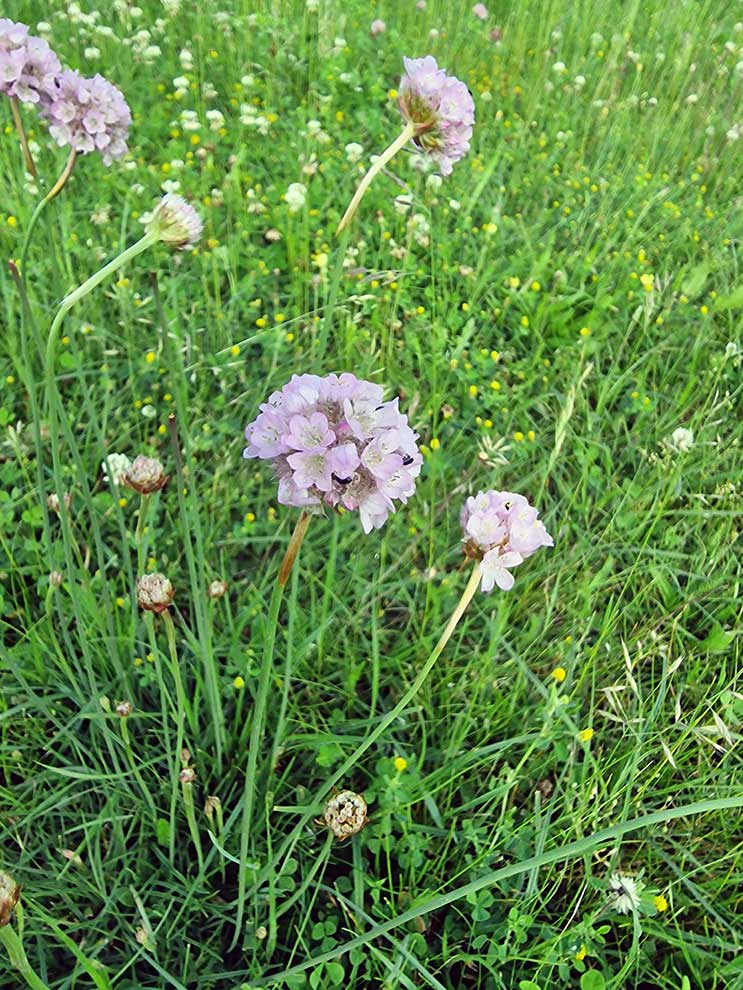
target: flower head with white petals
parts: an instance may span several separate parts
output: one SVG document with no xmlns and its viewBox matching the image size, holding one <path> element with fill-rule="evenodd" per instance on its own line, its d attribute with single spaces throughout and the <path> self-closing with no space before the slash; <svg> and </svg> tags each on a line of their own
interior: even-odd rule
<svg viewBox="0 0 743 990">
<path fill-rule="evenodd" d="M 422 458 L 417 445 L 417 436 L 398 407 L 398 400 L 384 402 L 382 387 L 347 373 L 322 377 L 308 374 L 295 376 L 279 391 L 273 393 L 245 432 L 248 443 L 243 457 L 271 460 L 279 481 L 278 500 L 283 504 L 320 510 L 323 505 L 358 512 L 365 533 L 382 526 L 397 502 L 405 503 L 415 490 L 415 481 L 421 470 Z"/>
<path fill-rule="evenodd" d="M 554 545 L 553 539 L 539 519 L 537 510 L 531 506 L 525 497 L 515 493 L 491 490 L 468 498 L 462 510 L 461 521 L 464 533 L 463 544 L 466 555 L 480 561 L 480 572 L 482 576 L 482 590 L 488 592 L 496 585 L 502 590 L 509 590 L 515 585 L 511 569 L 519 565 L 541 547 Z"/>
<path fill-rule="evenodd" d="M 186 250 L 194 246 L 202 236 L 203 223 L 197 211 L 185 199 L 174 193 L 167 193 L 160 201 L 153 212 L 143 219 L 146 230 L 153 232 L 161 242 L 175 249 Z"/>
</svg>

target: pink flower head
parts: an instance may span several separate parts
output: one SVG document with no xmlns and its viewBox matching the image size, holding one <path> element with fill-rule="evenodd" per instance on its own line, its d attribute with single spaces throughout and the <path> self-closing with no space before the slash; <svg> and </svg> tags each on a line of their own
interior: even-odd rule
<svg viewBox="0 0 743 990">
<path fill-rule="evenodd" d="M 385 21 L 380 19 L 376 19 L 371 23 L 370 30 L 371 35 L 375 36 L 386 32 L 387 27 Z"/>
<path fill-rule="evenodd" d="M 461 521 L 464 533 L 464 548 L 467 555 L 479 560 L 483 591 L 490 591 L 496 585 L 503 590 L 511 590 L 515 580 L 509 570 L 517 566 L 541 547 L 554 545 L 553 539 L 539 519 L 537 510 L 530 505 L 525 497 L 515 493 L 490 490 L 467 499 L 461 513 Z"/>
<path fill-rule="evenodd" d="M 30 35 L 26 25 L 0 17 L 0 92 L 17 99 L 24 103 L 44 103 L 53 88 L 55 74 L 60 71 L 61 65 L 56 55 L 43 39 Z"/>
<path fill-rule="evenodd" d="M 486 20 L 488 16 L 488 11 L 486 7 L 483 3 L 477 3 L 472 7 L 472 12 L 474 16 L 482 20 Z"/>
<path fill-rule="evenodd" d="M 59 146 L 69 146 L 78 153 L 97 151 L 101 154 L 104 164 L 109 165 L 115 160 L 123 157 L 128 151 L 126 141 L 132 120 L 131 112 L 120 90 L 114 85 L 98 74 L 91 78 L 85 78 L 76 71 L 64 70 L 56 76 L 55 83 L 48 102 L 42 109 L 43 116 L 49 121 L 51 133 Z"/>
<path fill-rule="evenodd" d="M 296 375 L 278 392 L 274 392 L 260 408 L 259 416 L 244 430 L 248 444 L 242 456 L 272 461 L 279 483 L 278 500 L 283 504 L 320 510 L 323 505 L 358 512 L 365 533 L 382 526 L 397 502 L 405 504 L 413 492 L 423 462 L 416 443 L 418 438 L 399 409 L 397 400 L 384 402 L 382 386 L 356 378 L 352 373 L 324 376 Z"/>
<path fill-rule="evenodd" d="M 420 59 L 403 58 L 405 73 L 400 82 L 398 104 L 403 118 L 417 127 L 413 141 L 436 160 L 441 174 L 445 176 L 451 174 L 453 163 L 464 157 L 469 149 L 474 122 L 474 103 L 471 95 L 465 84 L 453 76 L 447 76 L 431 55 Z"/>
</svg>

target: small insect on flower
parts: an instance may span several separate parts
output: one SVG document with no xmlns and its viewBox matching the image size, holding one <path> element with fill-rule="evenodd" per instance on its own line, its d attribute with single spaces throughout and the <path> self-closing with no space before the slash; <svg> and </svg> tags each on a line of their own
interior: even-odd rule
<svg viewBox="0 0 743 990">
<path fill-rule="evenodd" d="M 174 600 L 175 592 L 169 579 L 159 572 L 138 577 L 136 587 L 137 601 L 142 610 L 161 613 L 171 606 Z"/>
<path fill-rule="evenodd" d="M 382 527 L 397 502 L 406 503 L 415 490 L 415 481 L 421 470 L 422 458 L 416 443 L 418 436 L 408 424 L 407 417 L 399 411 L 397 399 L 385 402 L 382 386 L 344 374 L 321 377 L 308 374 L 296 376 L 278 392 L 274 392 L 260 408 L 260 415 L 244 430 L 248 444 L 242 456 L 271 461 L 279 481 L 278 496 L 279 503 L 317 512 L 325 505 L 340 510 L 358 511 L 364 533 Z"/>
<path fill-rule="evenodd" d="M 180 196 L 169 192 L 160 201 L 152 213 L 142 218 L 146 230 L 156 236 L 159 241 L 175 249 L 184 251 L 193 247 L 201 238 L 203 231 L 203 223 L 197 211 Z"/>
<path fill-rule="evenodd" d="M 337 840 L 343 841 L 360 832 L 367 822 L 367 804 L 361 796 L 350 790 L 343 790 L 331 798 L 325 806 L 323 821 Z"/>
<path fill-rule="evenodd" d="M 143 495 L 151 494 L 162 489 L 168 480 L 161 462 L 155 458 L 148 457 L 144 455 L 138 455 L 128 468 L 122 481 L 126 486 Z"/>
<path fill-rule="evenodd" d="M 464 533 L 463 543 L 464 551 L 467 556 L 480 561 L 480 572 L 482 576 L 482 590 L 488 592 L 496 585 L 502 590 L 510 590 L 514 584 L 514 578 L 510 571 L 542 547 L 553 547 L 554 541 L 538 517 L 538 511 L 530 505 L 525 497 L 516 493 L 490 490 L 467 499 L 461 514 L 461 522 Z"/>
</svg>

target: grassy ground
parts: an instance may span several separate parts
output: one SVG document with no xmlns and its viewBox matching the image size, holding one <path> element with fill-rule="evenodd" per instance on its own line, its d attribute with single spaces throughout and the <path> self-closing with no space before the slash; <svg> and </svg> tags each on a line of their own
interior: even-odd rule
<svg viewBox="0 0 743 990">
<path fill-rule="evenodd" d="M 106 170 L 93 156 L 79 161 L 68 185 L 41 222 L 25 272 L 39 333 L 44 336 L 61 297 L 140 234 L 139 218 L 170 181 L 199 206 L 207 231 L 198 250 L 175 257 L 156 247 L 88 297 L 66 320 L 56 369 L 69 434 L 55 440 L 36 338 L 3 265 L 0 366 L 0 865 L 23 884 L 23 942 L 30 962 L 50 988 L 433 987 L 721 988 L 738 986 L 741 811 L 719 808 L 673 818 L 671 809 L 740 793 L 740 654 L 741 384 L 740 188 L 743 68 L 741 8 L 724 2 L 498 3 L 483 23 L 460 1 L 319 3 L 183 2 L 176 17 L 154 0 L 98 5 L 18 0 L 10 14 L 35 26 L 44 17 L 62 61 L 120 84 L 134 112 L 130 159 Z M 280 506 L 266 465 L 241 460 L 242 431 L 268 393 L 299 371 L 352 370 L 398 393 L 426 448 L 417 494 L 381 531 L 364 538 L 355 515 L 314 520 L 283 601 L 250 835 L 240 836 L 244 774 L 271 588 L 297 512 Z M 422 691 L 341 781 L 367 797 L 370 823 L 352 842 L 333 846 L 314 822 L 323 786 L 409 687 L 465 586 L 458 517 L 464 496 L 488 486 L 522 491 L 539 506 L 556 543 L 519 569 L 514 592 L 478 596 Z M 471 86 L 478 112 L 472 152 L 438 189 L 404 152 L 373 185 L 350 232 L 342 278 L 333 230 L 366 163 L 397 135 L 400 57 L 430 52 Z M 165 621 L 137 612 L 133 581 L 141 569 L 165 571 L 177 588 L 173 643 L 192 715 L 184 732 L 196 783 L 178 784 L 173 675 Z M 17 258 L 39 191 L 27 188 L 7 103 L 0 104 L 0 242 L 4 259 Z M 149 502 L 105 484 L 99 464 L 111 452 L 156 454 L 176 478 Z M 643 913 L 618 914 L 607 888 L 616 871 L 647 885 Z M 43 177 L 57 175 L 65 158 L 28 114 Z M 45 497 L 54 491 L 53 453 L 71 502 L 68 539 Z M 307 186 L 306 206 L 292 214 L 283 195 L 294 181 Z M 174 412 L 185 457 L 181 480 L 167 423 Z M 17 987 L 21 978 L 0 959 L 0 987 Z M 694 433 L 688 451 L 670 438 L 680 426 Z M 206 597 L 212 579 L 229 583 L 223 599 Z M 655 813 L 650 825 L 622 833 L 625 822 Z M 361 164 L 349 163 L 346 144 L 363 145 Z M 386 34 L 369 36 L 374 17 L 386 19 Z M 114 713 L 121 699 L 135 706 L 128 720 Z"/>
</svg>

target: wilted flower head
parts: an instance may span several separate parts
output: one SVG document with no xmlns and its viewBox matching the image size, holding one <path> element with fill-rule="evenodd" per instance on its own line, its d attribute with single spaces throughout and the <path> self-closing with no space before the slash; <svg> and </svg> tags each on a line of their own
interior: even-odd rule
<svg viewBox="0 0 743 990">
<path fill-rule="evenodd" d="M 118 453 L 110 453 L 101 464 L 101 468 L 103 473 L 103 479 L 106 483 L 118 486 L 124 483 L 126 474 L 131 465 L 131 460 L 127 455 Z"/>
<path fill-rule="evenodd" d="M 0 871 L 0 927 L 9 923 L 11 915 L 18 902 L 21 888 L 15 882 L 11 876 L 3 871 Z"/>
<path fill-rule="evenodd" d="M 30 35 L 26 25 L 0 17 L 0 93 L 13 97 L 24 103 L 42 103 L 48 99 L 54 84 L 54 76 L 62 69 L 59 60 L 46 41 L 38 37 Z"/>
<path fill-rule="evenodd" d="M 681 453 L 686 453 L 690 451 L 694 442 L 694 435 L 692 430 L 682 427 L 678 427 L 671 435 L 668 442 L 670 447 L 675 451 Z"/>
<path fill-rule="evenodd" d="M 511 590 L 515 580 L 509 570 L 520 564 L 542 546 L 554 546 L 553 540 L 538 517 L 538 512 L 530 505 L 524 496 L 515 493 L 491 490 L 467 499 L 461 513 L 461 521 L 464 532 L 464 550 L 467 555 L 481 561 L 482 590 L 488 592 L 496 585 L 503 590 Z"/>
<path fill-rule="evenodd" d="M 129 467 L 124 476 L 123 481 L 125 485 L 143 495 L 150 494 L 163 488 L 168 479 L 161 462 L 155 458 L 148 457 L 144 455 L 138 455 Z"/>
<path fill-rule="evenodd" d="M 42 114 L 49 121 L 51 133 L 59 146 L 69 146 L 78 153 L 100 152 L 105 165 L 109 165 L 115 160 L 122 158 L 128 151 L 126 140 L 132 120 L 131 112 L 121 91 L 99 74 L 87 79 L 75 70 L 64 70 L 57 75 L 48 100 L 44 103 Z"/>
<path fill-rule="evenodd" d="M 398 104 L 403 117 L 417 127 L 413 140 L 416 144 L 435 159 L 442 174 L 450 175 L 453 164 L 467 153 L 474 123 L 474 103 L 471 95 L 465 84 L 453 76 L 447 76 L 431 55 L 420 59 L 403 58 L 405 73 L 400 82 Z"/>
<path fill-rule="evenodd" d="M 140 607 L 145 610 L 160 613 L 164 611 L 173 603 L 175 592 L 169 579 L 159 572 L 138 577 L 136 588 L 137 600 Z"/>
<path fill-rule="evenodd" d="M 398 399 L 384 402 L 382 387 L 347 373 L 322 377 L 309 374 L 295 376 L 279 391 L 273 393 L 245 432 L 248 443 L 243 456 L 273 461 L 279 481 L 279 503 L 305 508 L 326 505 L 359 512 L 364 533 L 382 527 L 396 500 L 405 503 L 415 490 L 415 481 L 423 462 L 416 443 L 417 436 L 398 407 Z"/>
<path fill-rule="evenodd" d="M 211 581 L 208 587 L 208 596 L 212 599 L 219 599 L 223 597 L 227 590 L 227 584 L 224 580 L 216 579 Z"/>
<path fill-rule="evenodd" d="M 197 211 L 180 196 L 169 192 L 160 201 L 153 212 L 146 219 L 146 230 L 155 234 L 159 240 L 171 247 L 182 250 L 189 249 L 200 240 L 203 230 L 203 223 Z"/>
<path fill-rule="evenodd" d="M 363 797 L 349 790 L 343 790 L 329 800 L 325 806 L 324 815 L 324 822 L 336 838 L 342 841 L 361 831 L 367 820 L 367 806 Z"/>
<path fill-rule="evenodd" d="M 386 32 L 387 27 L 385 21 L 381 19 L 376 19 L 371 23 L 370 30 L 371 35 L 375 36 Z"/>
<path fill-rule="evenodd" d="M 130 701 L 122 700 L 117 703 L 115 707 L 115 711 L 118 716 L 122 718 L 126 718 L 133 714 L 134 710 L 134 706 Z"/>
</svg>

